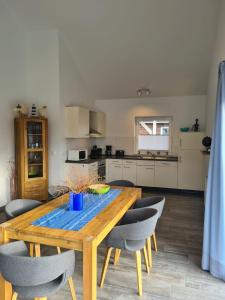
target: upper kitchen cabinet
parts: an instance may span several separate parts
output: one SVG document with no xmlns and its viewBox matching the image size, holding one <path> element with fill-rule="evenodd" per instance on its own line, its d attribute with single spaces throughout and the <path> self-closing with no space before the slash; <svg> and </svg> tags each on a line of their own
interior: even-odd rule
<svg viewBox="0 0 225 300">
<path fill-rule="evenodd" d="M 68 138 L 88 138 L 89 136 L 89 113 L 90 113 L 89 109 L 82 107 L 77 106 L 73 106 L 71 107 L 66 107 L 64 108 L 65 114 L 65 137 Z"/>
<path fill-rule="evenodd" d="M 103 137 L 105 136 L 106 124 L 106 117 L 104 112 L 100 112 L 90 111 L 90 137 Z"/>
<path fill-rule="evenodd" d="M 185 133 L 180 133 L 180 149 L 186 150 L 190 149 L 191 150 L 203 150 L 202 139 L 204 138 L 205 134 L 202 132 L 187 132 Z"/>
</svg>

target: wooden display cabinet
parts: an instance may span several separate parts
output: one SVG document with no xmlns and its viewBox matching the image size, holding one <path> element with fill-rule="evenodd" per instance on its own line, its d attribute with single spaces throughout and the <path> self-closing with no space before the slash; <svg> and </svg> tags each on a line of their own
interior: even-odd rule
<svg viewBox="0 0 225 300">
<path fill-rule="evenodd" d="M 48 199 L 48 121 L 44 118 L 40 118 L 19 117 L 15 119 L 15 146 L 16 166 L 17 184 L 18 198 L 29 199 L 43 200 L 44 201 Z"/>
</svg>

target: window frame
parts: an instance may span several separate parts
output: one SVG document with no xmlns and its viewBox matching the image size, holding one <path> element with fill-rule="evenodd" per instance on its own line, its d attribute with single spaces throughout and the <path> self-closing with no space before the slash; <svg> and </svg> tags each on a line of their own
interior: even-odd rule
<svg viewBox="0 0 225 300">
<path fill-rule="evenodd" d="M 172 146 L 172 137 L 173 121 L 173 117 L 171 116 L 135 116 L 134 123 L 134 127 L 135 143 L 134 147 L 135 153 L 142 152 L 164 152 L 171 152 Z M 148 149 L 150 150 L 142 149 L 138 149 L 138 137 L 137 130 L 138 122 L 140 122 L 141 121 L 151 121 L 149 122 L 158 121 L 169 121 L 169 149 L 167 150 L 154 150 Z"/>
</svg>

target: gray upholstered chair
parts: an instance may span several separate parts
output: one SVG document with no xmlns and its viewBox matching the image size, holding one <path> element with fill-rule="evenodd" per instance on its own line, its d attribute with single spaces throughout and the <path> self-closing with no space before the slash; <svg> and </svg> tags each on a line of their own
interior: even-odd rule
<svg viewBox="0 0 225 300">
<path fill-rule="evenodd" d="M 132 181 L 124 180 L 114 180 L 116 181 L 112 181 L 108 183 L 110 186 L 118 186 L 129 187 L 133 187 L 135 186 L 134 183 L 130 182 Z"/>
<path fill-rule="evenodd" d="M 18 295 L 25 298 L 39 298 L 44 300 L 48 296 L 55 293 L 65 285 L 68 279 L 71 286 L 73 284 L 72 277 L 75 265 L 75 253 L 71 250 L 58 255 L 39 257 L 29 257 L 28 251 L 26 245 L 23 241 L 17 241 L 0 246 L 0 272 L 5 279 L 12 284 L 14 293 L 12 299 L 16 300 Z M 76 299 L 75 290 L 74 291 L 74 300 Z"/>
<path fill-rule="evenodd" d="M 17 199 L 9 202 L 5 207 L 5 212 L 7 219 L 11 219 L 16 217 L 39 206 L 43 203 L 41 202 L 36 200 L 26 199 Z"/>
<path fill-rule="evenodd" d="M 139 208 L 153 208 L 157 210 L 158 212 L 158 218 L 160 218 L 162 214 L 165 202 L 165 196 L 150 196 L 152 197 L 147 197 L 137 200 L 135 204 L 134 205 L 134 209 Z M 157 253 L 158 250 L 157 241 L 155 231 L 152 236 L 154 245 L 154 248 Z M 151 241 L 150 242 L 151 244 Z"/>
<path fill-rule="evenodd" d="M 109 262 L 112 250 L 114 249 L 125 250 L 136 252 L 137 277 L 138 279 L 138 292 L 141 297 L 142 293 L 142 284 L 141 261 L 141 250 L 143 250 L 147 271 L 149 273 L 149 267 L 146 248 L 146 238 L 153 234 L 158 218 L 158 212 L 154 209 L 148 208 L 144 209 L 129 210 L 125 215 L 122 220 L 120 224 L 113 229 L 106 239 L 107 251 L 101 277 L 100 283 L 100 287 L 103 286 Z"/>
<path fill-rule="evenodd" d="M 9 202 L 5 207 L 5 213 L 6 217 L 8 220 L 12 219 L 37 207 L 41 205 L 43 203 L 41 202 L 36 200 L 28 199 L 17 199 Z M 40 245 L 35 245 L 32 243 L 30 243 L 30 256 L 34 256 L 34 251 L 35 251 L 39 253 L 40 251 Z"/>
</svg>

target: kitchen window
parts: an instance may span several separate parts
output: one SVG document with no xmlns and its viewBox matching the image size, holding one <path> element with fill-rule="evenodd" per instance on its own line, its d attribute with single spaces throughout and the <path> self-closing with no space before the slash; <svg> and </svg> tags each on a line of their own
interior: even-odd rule
<svg viewBox="0 0 225 300">
<path fill-rule="evenodd" d="M 172 117 L 135 117 L 135 126 L 136 148 L 137 151 L 170 151 L 171 139 L 171 129 Z"/>
</svg>

